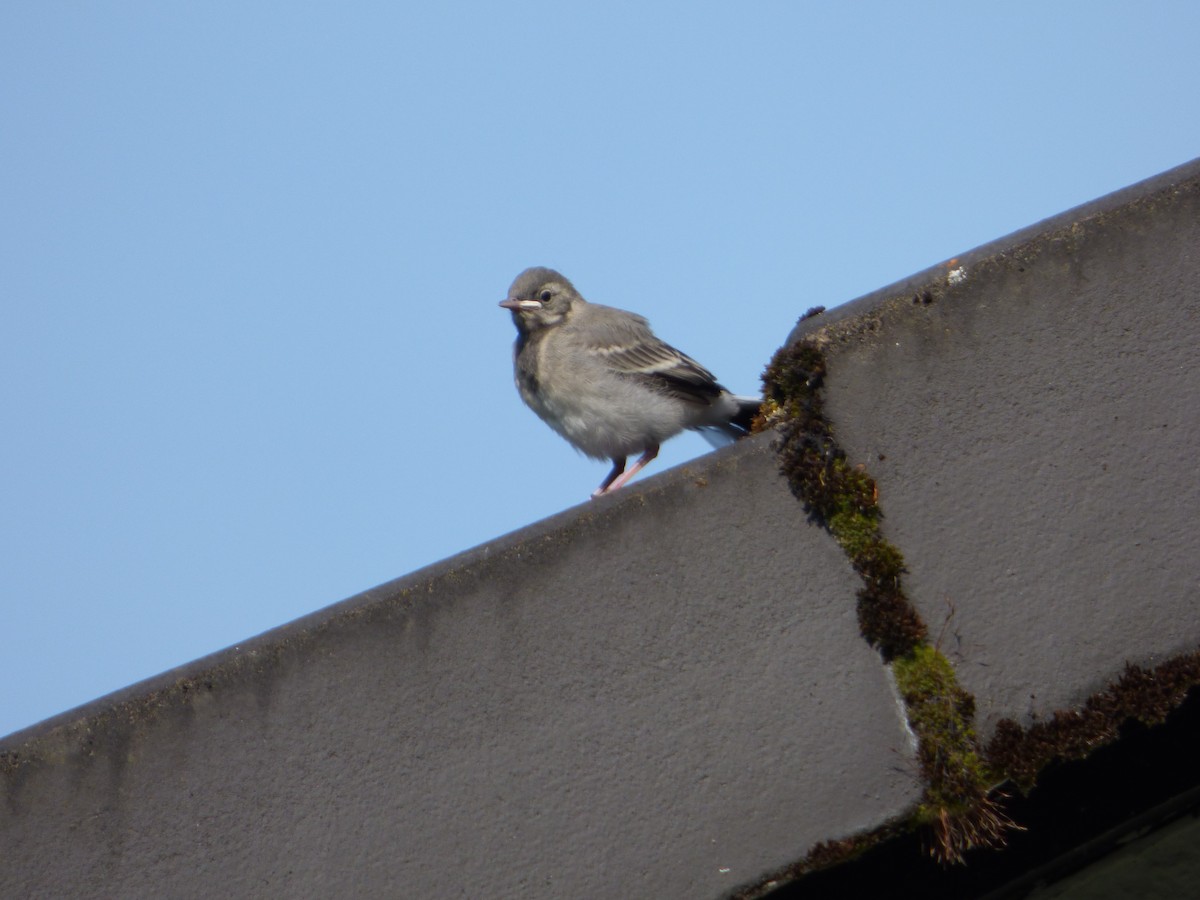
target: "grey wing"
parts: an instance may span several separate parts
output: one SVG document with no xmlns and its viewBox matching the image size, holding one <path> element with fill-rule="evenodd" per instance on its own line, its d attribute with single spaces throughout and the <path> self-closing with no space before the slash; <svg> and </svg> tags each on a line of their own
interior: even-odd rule
<svg viewBox="0 0 1200 900">
<path fill-rule="evenodd" d="M 707 404 L 724 389 L 710 372 L 694 360 L 656 337 L 644 319 L 633 314 L 621 312 L 620 316 L 597 316 L 588 329 L 588 352 L 603 362 L 611 371 L 625 377 L 639 380 L 660 391 L 683 399 Z"/>
</svg>

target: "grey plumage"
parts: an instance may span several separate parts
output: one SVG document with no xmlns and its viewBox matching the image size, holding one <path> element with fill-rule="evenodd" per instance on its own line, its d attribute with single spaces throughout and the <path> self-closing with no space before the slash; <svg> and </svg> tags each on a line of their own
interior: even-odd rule
<svg viewBox="0 0 1200 900">
<path fill-rule="evenodd" d="M 515 279 L 502 306 L 511 310 L 518 334 L 514 350 L 515 381 L 523 399 L 546 423 L 579 450 L 592 458 L 613 460 L 613 468 L 593 496 L 619 488 L 657 455 L 660 443 L 686 429 L 698 430 L 712 442 L 727 442 L 747 434 L 759 400 L 731 395 L 702 365 L 654 336 L 643 316 L 585 301 L 567 278 L 553 270 L 539 267 L 525 270 Z M 641 452 L 637 463 L 626 473 L 626 457 Z"/>
</svg>

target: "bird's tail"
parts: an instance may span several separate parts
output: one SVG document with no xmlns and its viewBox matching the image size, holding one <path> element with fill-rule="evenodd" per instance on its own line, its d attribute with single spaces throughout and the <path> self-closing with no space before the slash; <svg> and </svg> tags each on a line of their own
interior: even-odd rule
<svg viewBox="0 0 1200 900">
<path fill-rule="evenodd" d="M 731 420 L 731 424 L 742 431 L 743 436 L 751 432 L 753 420 L 758 414 L 763 398 L 746 396 L 734 395 L 733 399 L 738 403 L 738 410 Z"/>
<path fill-rule="evenodd" d="M 738 408 L 727 422 L 704 426 L 696 429 L 713 447 L 717 448 L 728 445 L 736 440 L 746 436 L 750 433 L 753 420 L 758 413 L 762 399 L 754 397 L 731 395 Z"/>
</svg>

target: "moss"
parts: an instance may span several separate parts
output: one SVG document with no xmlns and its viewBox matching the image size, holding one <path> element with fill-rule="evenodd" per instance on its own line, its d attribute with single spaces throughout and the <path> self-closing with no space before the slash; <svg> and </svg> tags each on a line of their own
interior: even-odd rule
<svg viewBox="0 0 1200 900">
<path fill-rule="evenodd" d="M 875 517 L 848 508 L 837 513 L 829 520 L 829 530 L 842 548 L 852 560 L 865 556 L 871 552 L 872 547 L 879 539 L 879 529 Z"/>
<path fill-rule="evenodd" d="M 907 652 L 925 637 L 926 629 L 919 617 L 907 602 L 893 593 L 879 590 L 868 586 L 860 589 L 857 595 L 856 609 L 861 633 L 870 644 L 878 649 L 885 661 L 891 661 Z"/>
<path fill-rule="evenodd" d="M 989 797 L 990 775 L 982 759 L 974 729 L 974 700 L 958 684 L 949 661 L 927 642 L 927 628 L 903 591 L 904 558 L 898 549 L 882 536 L 878 486 L 863 466 L 851 466 L 824 414 L 822 388 L 827 369 L 819 338 L 808 338 L 781 349 L 766 370 L 762 425 L 778 428 L 780 470 L 812 520 L 827 529 L 845 553 L 863 583 L 856 600 L 860 632 L 893 668 L 918 745 L 917 754 L 925 789 L 912 823 L 929 827 L 928 851 L 942 862 L 962 862 L 968 848 L 1002 845 L 1004 832 L 1014 825 Z"/>
<path fill-rule="evenodd" d="M 935 648 L 924 643 L 893 663 L 893 672 L 918 743 L 917 756 L 926 789 L 915 818 L 932 830 L 931 854 L 942 861 L 962 863 L 964 852 L 978 846 L 1002 846 L 1005 831 L 1014 825 L 988 796 L 992 776 L 982 758 L 974 727 L 975 705 L 973 697 L 958 685 L 951 663 Z"/>
<path fill-rule="evenodd" d="M 821 389 L 826 372 L 825 356 L 815 341 L 803 341 L 781 348 L 764 373 L 765 395 L 761 426 L 778 428 L 780 470 L 812 520 L 826 528 L 845 552 L 864 584 L 858 595 L 858 613 L 861 634 L 889 661 L 907 652 L 925 639 L 928 631 L 902 591 L 901 577 L 905 565 L 900 551 L 883 538 L 880 526 L 882 515 L 877 484 L 863 467 L 850 465 L 825 416 Z"/>
<path fill-rule="evenodd" d="M 1096 749 L 1116 740 L 1124 723 L 1133 719 L 1147 725 L 1161 724 L 1169 713 L 1183 702 L 1189 691 L 1200 685 L 1200 650 L 1171 659 L 1151 669 L 1128 665 L 1120 679 L 1088 699 L 1081 709 L 1055 712 L 1048 720 L 1034 722 L 1025 729 L 1011 719 L 1000 720 L 985 753 L 989 766 L 1026 792 L 1033 787 L 1039 774 L 1053 761 L 1084 758 Z"/>
</svg>

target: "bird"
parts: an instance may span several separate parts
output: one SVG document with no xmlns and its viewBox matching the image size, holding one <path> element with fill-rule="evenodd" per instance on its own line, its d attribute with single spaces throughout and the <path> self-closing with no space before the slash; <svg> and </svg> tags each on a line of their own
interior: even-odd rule
<svg viewBox="0 0 1200 900">
<path fill-rule="evenodd" d="M 521 398 L 545 423 L 587 457 L 612 461 L 612 469 L 591 496 L 596 498 L 619 489 L 657 456 L 661 443 L 685 430 L 697 430 L 716 447 L 748 435 L 760 399 L 731 394 L 705 367 L 655 336 L 645 318 L 634 313 L 586 301 L 567 278 L 549 267 L 531 267 L 518 274 L 500 306 L 510 310 L 517 332 L 513 353 L 514 379 Z M 641 454 L 632 467 L 626 470 L 627 457 Z"/>
</svg>

